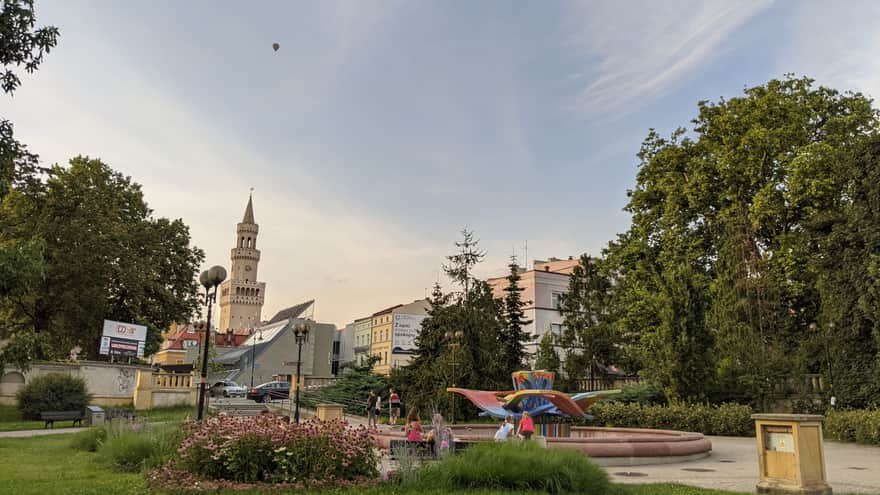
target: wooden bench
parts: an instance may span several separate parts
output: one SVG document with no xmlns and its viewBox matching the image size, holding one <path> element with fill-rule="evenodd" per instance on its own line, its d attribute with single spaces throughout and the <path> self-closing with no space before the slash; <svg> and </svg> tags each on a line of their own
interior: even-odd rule
<svg viewBox="0 0 880 495">
<path fill-rule="evenodd" d="M 49 412 L 40 412 L 41 420 L 45 421 L 44 429 L 50 427 L 54 428 L 54 421 L 61 421 L 72 420 L 74 428 L 78 424 L 81 426 L 83 415 L 82 411 L 49 411 Z"/>
</svg>

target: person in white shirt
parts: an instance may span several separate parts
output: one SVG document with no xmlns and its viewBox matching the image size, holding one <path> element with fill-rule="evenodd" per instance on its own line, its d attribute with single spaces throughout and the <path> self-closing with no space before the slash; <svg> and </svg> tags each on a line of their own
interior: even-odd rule
<svg viewBox="0 0 880 495">
<path fill-rule="evenodd" d="M 508 415 L 497 431 L 494 437 L 496 442 L 501 442 L 506 441 L 509 435 L 514 428 L 512 416 Z"/>
<path fill-rule="evenodd" d="M 377 395 L 376 399 L 375 410 L 376 419 L 377 423 L 378 421 L 381 416 L 381 412 L 382 408 L 381 404 L 382 398 L 381 400 L 381 395 Z"/>
</svg>

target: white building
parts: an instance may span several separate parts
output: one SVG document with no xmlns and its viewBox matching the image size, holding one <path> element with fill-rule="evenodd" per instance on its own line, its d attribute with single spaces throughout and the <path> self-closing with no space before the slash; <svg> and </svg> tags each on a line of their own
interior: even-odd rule
<svg viewBox="0 0 880 495">
<path fill-rule="evenodd" d="M 546 333 L 551 332 L 557 335 L 561 334 L 563 318 L 559 310 L 560 299 L 563 294 L 567 293 L 570 275 L 578 263 L 577 259 L 570 258 L 566 260 L 551 258 L 547 261 L 535 260 L 533 264 L 534 269 L 521 272 L 519 286 L 524 289 L 521 293 L 521 298 L 526 304 L 524 308 L 525 318 L 533 321 L 523 329 L 534 338 L 526 345 L 526 351 L 533 354 L 537 351 L 537 344 Z M 505 294 L 504 290 L 509 284 L 506 276 L 487 280 L 495 298 L 503 298 Z"/>
</svg>

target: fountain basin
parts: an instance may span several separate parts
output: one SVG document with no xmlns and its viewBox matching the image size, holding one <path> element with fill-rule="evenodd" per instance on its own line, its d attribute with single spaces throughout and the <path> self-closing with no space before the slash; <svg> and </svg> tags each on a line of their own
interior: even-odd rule
<svg viewBox="0 0 880 495">
<path fill-rule="evenodd" d="M 608 466 L 631 466 L 683 462 L 700 459 L 710 455 L 712 448 L 710 440 L 700 433 L 685 432 L 670 430 L 600 427 L 572 427 L 570 437 L 546 437 L 547 448 L 569 448 L 577 450 L 588 456 L 599 465 Z M 451 426 L 456 441 L 467 442 L 493 441 L 497 425 L 457 425 Z M 406 439 L 402 427 L 391 429 L 381 429 L 376 436 L 377 445 L 381 448 L 388 449 L 391 441 Z"/>
</svg>

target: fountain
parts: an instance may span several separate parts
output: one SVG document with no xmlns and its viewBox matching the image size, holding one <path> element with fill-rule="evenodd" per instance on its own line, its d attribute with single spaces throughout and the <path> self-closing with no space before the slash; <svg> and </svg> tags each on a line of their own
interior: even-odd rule
<svg viewBox="0 0 880 495">
<path fill-rule="evenodd" d="M 482 411 L 480 415 L 502 420 L 510 414 L 517 422 L 525 410 L 534 418 L 536 435 L 544 437 L 548 448 L 571 448 L 584 453 L 601 466 L 626 466 L 671 463 L 698 459 L 708 456 L 711 451 L 711 442 L 700 433 L 650 429 L 573 426 L 568 418 L 592 418 L 587 411 L 595 402 L 620 393 L 616 390 L 589 392 L 570 395 L 553 389 L 554 373 L 545 371 L 517 371 L 512 374 L 514 391 L 486 391 L 455 388 L 447 388 L 449 392 L 462 395 Z M 451 426 L 456 442 L 492 441 L 499 424 L 469 424 Z M 380 431 L 377 440 L 380 447 L 388 448 L 391 441 L 404 438 L 401 431 Z"/>
</svg>

